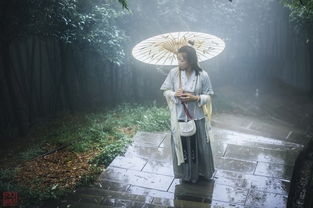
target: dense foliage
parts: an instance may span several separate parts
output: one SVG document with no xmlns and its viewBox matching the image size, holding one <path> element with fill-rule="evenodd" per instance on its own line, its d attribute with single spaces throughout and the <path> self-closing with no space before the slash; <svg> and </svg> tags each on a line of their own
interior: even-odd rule
<svg viewBox="0 0 313 208">
<path fill-rule="evenodd" d="M 115 20 L 125 13 L 124 11 L 118 11 L 111 4 L 104 0 L 99 0 L 95 1 L 89 0 L 50 0 L 46 1 L 36 0 L 27 0 L 23 1 L 15 0 L 6 0 L 0 2 L 0 24 L 1 30 L 0 39 L 3 41 L 11 42 L 19 38 L 31 37 L 34 36 L 42 38 L 52 37 L 80 49 L 87 49 L 99 52 L 105 60 L 119 63 L 124 56 L 123 48 L 121 47 L 121 43 L 125 38 L 125 34 L 117 26 Z M 119 0 L 123 7 L 127 8 L 127 0 Z"/>
<path fill-rule="evenodd" d="M 298 32 L 303 33 L 304 37 L 306 38 L 306 42 L 308 43 L 313 41 L 313 0 L 282 0 L 283 4 L 290 9 L 290 20 L 295 23 L 296 28 Z M 300 29 L 305 29 L 303 30 Z"/>
</svg>

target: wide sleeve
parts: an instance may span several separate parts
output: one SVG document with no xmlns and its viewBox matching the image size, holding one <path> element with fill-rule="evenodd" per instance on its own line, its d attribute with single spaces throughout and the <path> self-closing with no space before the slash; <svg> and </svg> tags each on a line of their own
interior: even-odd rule
<svg viewBox="0 0 313 208">
<path fill-rule="evenodd" d="M 178 99 L 175 97 L 174 84 L 173 74 L 174 70 L 171 70 L 168 74 L 165 80 L 159 89 L 163 91 L 163 95 L 166 97 L 169 97 L 174 103 L 178 103 Z"/>
<path fill-rule="evenodd" d="M 199 107 L 203 106 L 203 105 L 208 103 L 209 102 L 211 98 L 210 95 L 213 95 L 214 93 L 210 79 L 209 75 L 208 75 L 204 70 L 202 74 L 201 85 L 202 89 L 200 95 L 200 102 L 198 103 Z"/>
<path fill-rule="evenodd" d="M 160 90 L 170 90 L 174 91 L 174 85 L 171 71 L 170 71 L 167 76 L 165 80 L 162 85 L 161 84 Z"/>
</svg>

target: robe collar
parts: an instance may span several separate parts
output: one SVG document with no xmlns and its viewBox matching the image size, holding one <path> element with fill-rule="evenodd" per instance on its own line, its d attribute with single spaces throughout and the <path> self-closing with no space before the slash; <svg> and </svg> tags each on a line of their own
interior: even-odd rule
<svg viewBox="0 0 313 208">
<path fill-rule="evenodd" d="M 196 70 L 193 70 L 189 78 L 187 76 L 186 72 L 184 71 L 181 72 L 182 83 L 183 89 L 190 92 L 194 92 L 195 90 L 196 79 L 197 77 L 195 71 Z"/>
</svg>

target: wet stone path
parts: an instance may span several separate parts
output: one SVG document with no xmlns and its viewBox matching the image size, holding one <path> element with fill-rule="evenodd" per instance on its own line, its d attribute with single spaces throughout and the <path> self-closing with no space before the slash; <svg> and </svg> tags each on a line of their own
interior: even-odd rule
<svg viewBox="0 0 313 208">
<path fill-rule="evenodd" d="M 118 156 L 100 176 L 92 186 L 79 188 L 74 194 L 67 197 L 59 207 L 77 207 L 173 207 L 273 207 L 286 207 L 288 192 L 295 159 L 307 141 L 306 137 L 299 131 L 289 126 L 273 122 L 266 122 L 252 118 L 227 114 L 220 114 L 213 119 L 215 139 L 211 141 L 216 171 L 212 182 L 200 181 L 196 184 L 182 183 L 173 177 L 169 132 L 158 132 L 154 133 L 138 132 L 134 137 L 134 141 L 123 156 Z"/>
</svg>

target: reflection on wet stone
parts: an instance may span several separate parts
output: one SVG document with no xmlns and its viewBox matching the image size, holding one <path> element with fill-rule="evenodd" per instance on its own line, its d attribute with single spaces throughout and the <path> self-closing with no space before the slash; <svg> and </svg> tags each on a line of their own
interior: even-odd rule
<svg viewBox="0 0 313 208">
<path fill-rule="evenodd" d="M 213 180 L 208 182 L 203 180 L 200 180 L 195 184 L 183 182 L 179 184 L 175 185 L 175 189 L 174 196 L 175 194 L 175 199 L 191 201 L 206 202 L 210 203 L 212 201 L 212 197 L 214 185 L 214 181 Z"/>
</svg>

